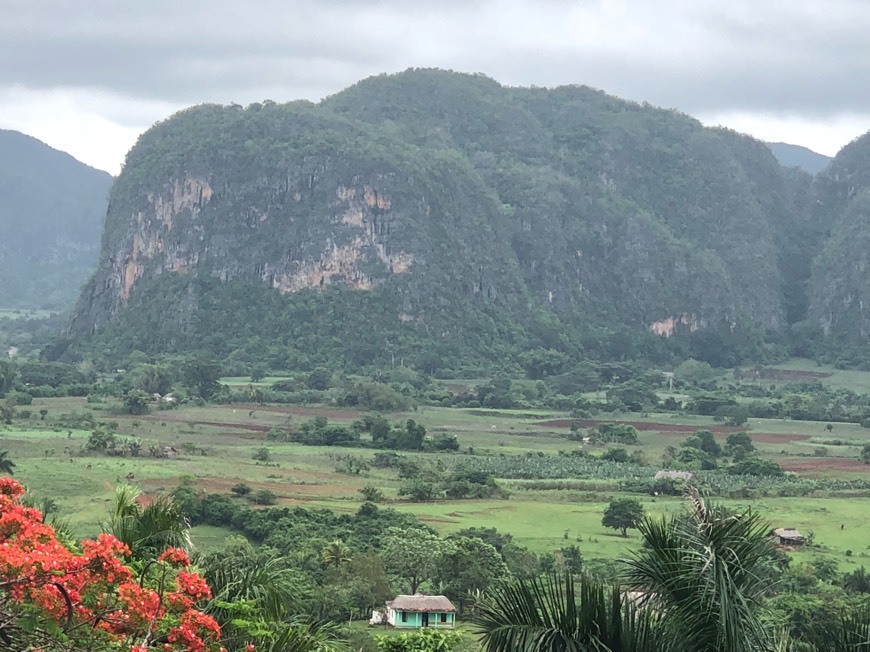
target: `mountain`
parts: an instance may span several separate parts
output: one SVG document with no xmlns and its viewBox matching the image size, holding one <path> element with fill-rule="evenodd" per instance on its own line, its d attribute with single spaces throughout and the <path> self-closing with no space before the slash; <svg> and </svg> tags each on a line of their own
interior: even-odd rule
<svg viewBox="0 0 870 652">
<path fill-rule="evenodd" d="M 568 356 L 626 357 L 639 351 L 659 356 L 673 333 L 696 333 L 716 363 L 729 363 L 739 333 L 779 328 L 807 317 L 810 264 L 803 234 L 815 233 L 810 175 L 781 167 L 765 144 L 731 131 L 707 128 L 686 115 L 621 100 L 586 87 L 508 88 L 486 77 L 433 70 L 413 70 L 367 79 L 321 102 L 193 107 L 143 133 L 112 188 L 97 272 L 85 287 L 70 322 L 69 335 L 119 355 L 138 349 L 153 353 L 197 348 L 237 360 L 267 358 L 275 368 L 333 359 L 355 367 L 402 356 L 426 368 L 515 360 L 524 353 L 552 350 Z"/>
<path fill-rule="evenodd" d="M 826 168 L 831 161 L 831 157 L 823 155 L 801 146 L 786 143 L 776 142 L 777 143 L 766 143 L 782 166 L 790 167 L 797 167 L 813 175 L 817 174 Z"/>
<path fill-rule="evenodd" d="M 82 285 L 94 271 L 99 254 L 100 235 L 112 178 L 109 174 L 87 166 L 67 154 L 54 149 L 35 139 L 15 131 L 0 130 L 0 265 L 0 307 L 63 310 L 69 309 L 74 303 Z"/>
<path fill-rule="evenodd" d="M 818 175 L 814 182 L 814 191 L 816 219 L 825 230 L 824 244 L 813 263 L 812 286 L 810 292 L 810 315 L 814 323 L 820 324 L 825 333 L 846 342 L 859 342 L 865 345 L 870 337 L 870 240 L 870 132 L 843 148 L 825 171 Z"/>
</svg>

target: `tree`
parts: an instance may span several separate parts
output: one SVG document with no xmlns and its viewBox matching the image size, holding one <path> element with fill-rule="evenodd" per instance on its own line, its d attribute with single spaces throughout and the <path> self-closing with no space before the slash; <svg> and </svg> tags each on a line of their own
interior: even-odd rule
<svg viewBox="0 0 870 652">
<path fill-rule="evenodd" d="M 228 637 L 243 633 L 234 631 L 233 622 L 236 618 L 236 611 L 229 606 L 243 601 L 253 606 L 253 614 L 247 614 L 272 622 L 283 622 L 299 607 L 304 581 L 299 572 L 291 568 L 292 562 L 267 546 L 255 547 L 245 540 L 235 536 L 226 547 L 200 558 L 199 565 L 214 595 L 213 600 L 206 609 L 221 625 Z"/>
<path fill-rule="evenodd" d="M 438 491 L 435 485 L 419 478 L 415 478 L 401 485 L 398 491 L 398 496 L 407 496 L 413 502 L 428 502 L 434 499 L 438 495 Z"/>
<path fill-rule="evenodd" d="M 860 459 L 866 464 L 870 464 L 870 444 L 864 444 L 860 454 Z"/>
<path fill-rule="evenodd" d="M 644 508 L 638 500 L 627 499 L 618 499 L 611 502 L 605 512 L 602 521 L 602 525 L 611 528 L 621 530 L 622 536 L 627 538 L 627 529 L 636 527 L 644 515 Z"/>
<path fill-rule="evenodd" d="M 248 495 L 248 500 L 254 504 L 259 505 L 274 505 L 277 501 L 277 495 L 269 489 L 260 489 Z"/>
<path fill-rule="evenodd" d="M 258 462 L 267 463 L 271 462 L 272 458 L 270 450 L 266 447 L 258 447 L 252 455 L 252 459 Z"/>
<path fill-rule="evenodd" d="M 13 471 L 16 465 L 12 460 L 8 457 L 9 453 L 8 451 L 0 451 L 0 474 L 9 475 L 9 476 L 13 475 Z"/>
<path fill-rule="evenodd" d="M 769 649 L 770 636 L 763 626 L 763 598 L 772 583 L 768 570 L 775 552 L 767 533 L 771 527 L 750 510 L 739 514 L 731 514 L 721 508 L 707 506 L 696 491 L 690 488 L 690 513 L 655 519 L 643 519 L 638 525 L 644 540 L 644 547 L 629 558 L 625 579 L 631 589 L 644 592 L 640 604 L 649 606 L 649 611 L 661 614 L 665 631 L 678 649 L 687 652 L 740 652 Z"/>
<path fill-rule="evenodd" d="M 201 398 L 207 400 L 212 398 L 220 389 L 219 379 L 222 375 L 222 368 L 219 362 L 209 357 L 203 356 L 197 356 L 187 361 L 182 367 L 182 377 L 184 384 L 190 388 Z"/>
<path fill-rule="evenodd" d="M 850 593 L 857 593 L 870 594 L 870 575 L 868 575 L 863 565 L 851 573 L 845 574 L 843 578 L 843 586 L 844 590 Z"/>
<path fill-rule="evenodd" d="M 332 373 L 327 369 L 323 367 L 317 367 L 311 372 L 309 374 L 306 380 L 306 384 L 309 389 L 318 390 L 326 390 L 330 388 L 332 383 Z"/>
<path fill-rule="evenodd" d="M 625 448 L 617 448 L 609 448 L 601 457 L 602 460 L 624 463 L 629 462 L 629 455 Z"/>
<path fill-rule="evenodd" d="M 104 453 L 114 448 L 117 442 L 113 429 L 105 424 L 101 423 L 97 428 L 92 431 L 86 444 L 86 449 L 93 452 Z"/>
<path fill-rule="evenodd" d="M 123 398 L 124 411 L 128 414 L 135 415 L 143 415 L 149 413 L 149 401 L 150 397 L 144 391 L 132 389 L 126 392 Z"/>
<path fill-rule="evenodd" d="M 111 534 L 129 548 L 134 558 L 140 560 L 153 560 L 168 548 L 176 548 L 189 551 L 192 546 L 189 533 L 190 527 L 179 506 L 169 496 L 159 495 L 143 508 L 139 502 L 140 490 L 130 485 L 121 485 L 116 488 L 114 507 L 108 522 L 103 525 L 103 531 Z"/>
<path fill-rule="evenodd" d="M 376 503 L 385 501 L 385 496 L 379 488 L 371 485 L 367 485 L 359 490 L 360 495 L 364 501 Z"/>
<path fill-rule="evenodd" d="M 713 433 L 709 430 L 703 429 L 699 429 L 690 437 L 685 440 L 682 444 L 683 447 L 693 448 L 700 450 L 709 455 L 714 459 L 720 456 L 722 452 L 721 448 L 715 440 Z"/>
<path fill-rule="evenodd" d="M 169 392 L 176 377 L 176 372 L 168 365 L 141 364 L 134 369 L 132 373 L 133 383 L 134 388 L 149 395 L 158 394 L 162 396 Z"/>
<path fill-rule="evenodd" d="M 16 369 L 11 361 L 0 359 L 0 399 L 12 388 L 17 374 Z"/>
<path fill-rule="evenodd" d="M 779 476 L 783 476 L 784 472 L 779 464 L 772 460 L 767 460 L 755 457 L 749 457 L 738 461 L 727 469 L 729 474 L 736 475 Z"/>
<path fill-rule="evenodd" d="M 730 433 L 726 439 L 724 449 L 724 453 L 729 456 L 739 459 L 745 458 L 755 452 L 755 448 L 751 437 L 746 432 Z"/>
<path fill-rule="evenodd" d="M 436 579 L 441 589 L 463 608 L 469 597 L 475 593 L 485 591 L 491 586 L 509 577 L 508 569 L 501 556 L 493 546 L 476 537 L 464 537 L 460 536 L 447 539 L 438 568 Z"/>
<path fill-rule="evenodd" d="M 74 549 L 61 544 L 54 529 L 44 522 L 40 513 L 21 504 L 25 488 L 8 477 L 0 480 L 0 510 L 7 525 L 0 537 L 3 547 L 0 563 L 0 639 L 4 649 L 62 652 L 83 652 L 87 650 L 130 650 L 138 652 L 157 648 L 178 652 L 218 652 L 221 631 L 214 619 L 195 607 L 211 597 L 211 591 L 203 578 L 189 568 L 190 561 L 185 551 L 170 547 L 146 566 L 136 565 L 135 570 L 127 565 L 128 548 L 110 534 L 101 534 L 94 540 L 86 540 Z"/>
<path fill-rule="evenodd" d="M 351 561 L 351 552 L 349 547 L 339 540 L 334 540 L 328 544 L 322 551 L 321 556 L 324 565 L 337 567 L 346 562 Z"/>
<path fill-rule="evenodd" d="M 381 555 L 388 573 L 407 583 L 410 594 L 416 593 L 421 584 L 434 578 L 437 573 L 446 548 L 443 540 L 436 535 L 424 529 L 405 529 L 390 527 L 381 541 Z"/>
<path fill-rule="evenodd" d="M 635 609 L 630 601 L 625 600 L 620 587 L 604 585 L 589 577 L 575 578 L 569 575 L 552 575 L 498 586 L 477 606 L 471 619 L 473 627 L 479 635 L 482 649 L 486 652 L 502 652 L 508 650 L 527 652 L 558 652 L 596 650 L 611 650 L 621 652 L 654 652 L 667 650 L 665 642 L 654 626 L 655 616 L 653 611 Z"/>
<path fill-rule="evenodd" d="M 251 368 L 250 379 L 252 383 L 256 383 L 260 381 L 267 376 L 267 370 L 265 365 L 258 364 Z"/>
</svg>

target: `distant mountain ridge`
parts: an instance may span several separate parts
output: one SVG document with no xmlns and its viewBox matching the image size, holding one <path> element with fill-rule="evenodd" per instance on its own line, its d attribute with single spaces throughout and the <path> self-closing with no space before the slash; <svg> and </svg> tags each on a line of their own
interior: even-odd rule
<svg viewBox="0 0 870 652">
<path fill-rule="evenodd" d="M 30 136 L 12 130 L 0 130 L 0 261 L 0 307 L 66 310 L 74 303 L 81 286 L 94 271 L 99 252 L 100 237 L 112 178 L 108 173 L 92 168 Z"/>
<path fill-rule="evenodd" d="M 816 152 L 805 147 L 797 145 L 779 142 L 768 142 L 767 144 L 781 165 L 788 167 L 797 167 L 813 175 L 817 174 L 826 168 L 830 163 L 832 158 Z"/>
<path fill-rule="evenodd" d="M 402 356 L 432 365 L 483 359 L 498 361 L 528 350 L 619 359 L 637 345 L 654 351 L 662 337 L 695 333 L 716 343 L 724 366 L 742 333 L 781 329 L 811 317 L 811 261 L 825 245 L 829 215 L 815 205 L 816 185 L 808 173 L 782 167 L 766 144 L 728 130 L 706 128 L 688 116 L 622 100 L 586 87 L 508 88 L 486 77 L 431 69 L 370 78 L 320 102 L 264 103 L 248 107 L 204 105 L 180 112 L 142 135 L 113 186 L 98 270 L 82 293 L 70 323 L 69 336 L 114 350 L 173 351 L 197 348 L 253 360 L 255 348 L 272 347 L 277 366 L 337 359 L 352 368 Z"/>
</svg>

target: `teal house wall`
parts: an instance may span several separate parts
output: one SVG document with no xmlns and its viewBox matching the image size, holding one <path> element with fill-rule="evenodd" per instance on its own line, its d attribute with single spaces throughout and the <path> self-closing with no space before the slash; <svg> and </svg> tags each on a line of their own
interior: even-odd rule
<svg viewBox="0 0 870 652">
<path fill-rule="evenodd" d="M 397 610 L 394 626 L 398 628 L 420 628 L 424 626 L 424 614 L 420 612 L 410 612 Z M 436 628 L 453 628 L 455 625 L 455 614 L 450 612 L 427 612 L 428 616 L 428 621 L 426 626 Z"/>
</svg>

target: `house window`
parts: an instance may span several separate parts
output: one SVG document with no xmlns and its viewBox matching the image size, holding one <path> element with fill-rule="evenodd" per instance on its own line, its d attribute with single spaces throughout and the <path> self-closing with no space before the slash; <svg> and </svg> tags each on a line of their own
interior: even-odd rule
<svg viewBox="0 0 870 652">
<path fill-rule="evenodd" d="M 440 614 L 440 622 L 442 623 L 446 623 L 447 621 L 447 614 L 443 612 L 441 613 Z"/>
<path fill-rule="evenodd" d="M 403 611 L 401 613 L 401 622 L 406 623 L 408 619 L 407 616 L 407 612 Z"/>
</svg>

